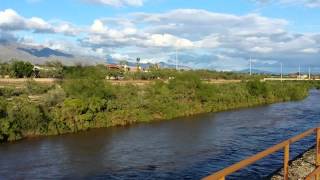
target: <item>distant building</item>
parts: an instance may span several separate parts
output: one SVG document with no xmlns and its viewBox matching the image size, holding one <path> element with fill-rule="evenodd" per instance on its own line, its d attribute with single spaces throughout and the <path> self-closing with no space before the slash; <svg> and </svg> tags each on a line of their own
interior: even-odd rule
<svg viewBox="0 0 320 180">
<path fill-rule="evenodd" d="M 310 76 L 298 73 L 295 73 L 287 75 L 290 77 L 288 78 L 295 78 L 303 80 L 304 79 L 308 79 L 309 77 Z"/>
<path fill-rule="evenodd" d="M 301 79 L 308 79 L 310 77 L 307 75 L 299 75 L 301 76 L 297 78 Z"/>
<path fill-rule="evenodd" d="M 128 67 L 129 71 L 128 69 L 128 72 L 148 72 L 148 70 L 145 70 L 147 69 L 141 67 L 141 66 L 137 67 Z"/>
<path fill-rule="evenodd" d="M 107 64 L 106 67 L 107 69 L 114 70 L 122 70 L 122 67 L 120 65 L 112 64 Z"/>
<path fill-rule="evenodd" d="M 123 70 L 125 72 L 137 72 L 141 71 L 143 72 L 147 72 L 149 71 L 145 68 L 140 67 L 142 66 L 137 67 L 133 66 L 123 65 L 111 64 L 107 64 L 106 67 L 107 69 L 114 70 Z"/>
</svg>

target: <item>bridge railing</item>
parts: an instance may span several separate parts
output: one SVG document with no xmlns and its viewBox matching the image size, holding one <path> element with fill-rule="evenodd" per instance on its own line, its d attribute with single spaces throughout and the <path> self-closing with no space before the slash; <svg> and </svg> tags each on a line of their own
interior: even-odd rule
<svg viewBox="0 0 320 180">
<path fill-rule="evenodd" d="M 281 150 L 284 150 L 283 164 L 284 174 L 284 180 L 288 180 L 289 176 L 289 161 L 290 157 L 289 155 L 290 149 L 290 145 L 306 137 L 316 134 L 316 166 L 319 167 L 320 165 L 320 128 L 312 128 L 294 137 L 284 141 L 261 152 L 248 158 L 228 167 L 215 173 L 204 178 L 202 179 L 207 180 L 225 180 L 226 176 L 227 176 L 248 166 L 269 155 Z M 320 175 L 320 168 L 318 168 L 309 175 L 311 179 L 316 176 Z"/>
</svg>

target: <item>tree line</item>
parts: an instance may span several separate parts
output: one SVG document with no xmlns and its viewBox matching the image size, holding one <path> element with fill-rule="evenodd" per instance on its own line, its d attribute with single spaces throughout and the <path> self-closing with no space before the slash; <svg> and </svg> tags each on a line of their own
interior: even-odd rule
<svg viewBox="0 0 320 180">
<path fill-rule="evenodd" d="M 8 76 L 12 78 L 32 78 L 30 77 L 37 78 L 62 78 L 63 76 L 63 67 L 64 67 L 62 63 L 58 61 L 46 62 L 45 64 L 36 66 L 29 62 L 15 59 L 10 60 L 12 61 L 0 63 L 0 77 L 4 77 Z"/>
<path fill-rule="evenodd" d="M 80 64 L 76 64 L 75 66 L 64 66 L 61 62 L 57 61 L 52 61 L 46 62 L 41 65 L 34 65 L 29 62 L 24 61 L 16 59 L 12 59 L 12 60 L 8 62 L 0 63 L 0 77 L 8 76 L 12 78 L 54 78 L 63 79 L 70 75 L 70 73 L 77 73 L 77 71 L 90 71 L 90 68 L 101 72 L 104 78 L 109 77 L 113 77 L 113 79 L 136 80 L 154 80 L 158 79 L 167 80 L 175 76 L 179 72 L 183 72 L 187 70 L 182 70 L 177 71 L 176 69 L 168 68 L 161 68 L 150 63 L 146 71 L 129 72 L 119 66 L 121 68 L 115 69 L 109 69 L 103 64 L 91 66 L 84 66 Z M 188 70 L 189 73 L 192 73 L 198 76 L 203 80 L 222 79 L 229 79 L 240 80 L 256 78 L 262 78 L 266 75 L 255 74 L 253 77 L 246 73 L 228 72 L 223 72 L 211 70 Z"/>
</svg>

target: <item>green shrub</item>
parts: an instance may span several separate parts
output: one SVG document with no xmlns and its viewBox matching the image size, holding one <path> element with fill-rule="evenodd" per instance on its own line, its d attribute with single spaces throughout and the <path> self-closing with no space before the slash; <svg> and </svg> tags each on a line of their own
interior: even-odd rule
<svg viewBox="0 0 320 180">
<path fill-rule="evenodd" d="M 66 97 L 66 94 L 62 88 L 58 86 L 54 87 L 56 88 L 50 90 L 43 96 L 42 101 L 46 107 L 53 107 L 64 101 Z"/>
<path fill-rule="evenodd" d="M 8 87 L 4 88 L 0 88 L 0 97 L 3 96 L 1 97 L 9 98 L 15 96 L 19 96 L 23 94 L 24 93 L 26 93 L 21 89 L 13 88 L 9 88 Z"/>
<path fill-rule="evenodd" d="M 32 95 L 39 94 L 43 94 L 47 92 L 51 89 L 52 89 L 53 86 L 41 84 L 36 82 L 37 81 L 32 80 L 28 80 L 26 84 L 26 89 L 27 93 Z"/>
<path fill-rule="evenodd" d="M 246 85 L 249 92 L 252 96 L 261 96 L 266 97 L 268 93 L 268 89 L 265 83 L 260 81 L 261 80 L 255 80 L 251 81 L 248 81 Z"/>
<path fill-rule="evenodd" d="M 87 78 L 89 79 L 71 79 L 65 80 L 62 86 L 68 96 L 74 98 L 85 98 L 96 97 L 105 99 L 109 99 L 113 97 L 114 95 L 112 88 L 110 84 L 106 84 L 103 80 L 95 79 L 91 79 Z"/>
<path fill-rule="evenodd" d="M 7 115 L 7 103 L 5 99 L 1 97 L 0 98 L 0 119 L 3 118 L 5 118 Z"/>
</svg>

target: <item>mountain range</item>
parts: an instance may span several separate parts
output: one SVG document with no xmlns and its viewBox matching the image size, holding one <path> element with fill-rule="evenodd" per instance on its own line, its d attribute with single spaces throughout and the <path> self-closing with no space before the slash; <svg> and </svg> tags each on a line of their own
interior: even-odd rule
<svg viewBox="0 0 320 180">
<path fill-rule="evenodd" d="M 119 64 L 119 61 L 109 56 L 104 59 L 99 57 L 89 56 L 77 55 L 41 46 L 33 46 L 10 42 L 0 42 L 0 62 L 10 61 L 11 59 L 15 59 L 28 61 L 34 64 L 43 64 L 48 61 L 52 61 L 57 60 L 61 62 L 66 65 L 72 65 L 80 63 L 87 65 L 91 65 L 105 63 L 115 64 Z M 169 64 L 164 62 L 160 62 L 159 65 L 163 68 L 175 68 L 175 65 Z M 130 66 L 136 66 L 136 62 L 131 61 L 127 63 Z M 144 69 L 150 65 L 147 63 L 141 63 L 141 65 Z M 183 66 L 179 66 L 179 68 L 186 69 L 190 69 L 189 67 Z"/>
<path fill-rule="evenodd" d="M 95 57 L 91 56 L 85 56 L 72 54 L 60 51 L 61 50 L 55 50 L 47 47 L 23 45 L 18 43 L 0 43 L 0 61 L 8 61 L 12 59 L 15 59 L 28 61 L 35 64 L 43 64 L 48 61 L 57 60 L 61 62 L 66 65 L 73 65 L 76 63 L 87 64 L 91 64 L 104 63 L 105 59 Z"/>
<path fill-rule="evenodd" d="M 0 42 L 0 62 L 6 61 L 10 61 L 11 59 L 15 59 L 28 61 L 34 64 L 43 64 L 48 61 L 53 61 L 57 60 L 61 62 L 66 65 L 82 64 L 87 65 L 101 64 L 105 63 L 114 64 L 119 64 L 119 60 L 113 58 L 109 56 L 104 59 L 99 57 L 89 56 L 77 55 L 61 51 L 62 50 L 57 50 L 42 46 L 35 46 L 25 45 L 17 43 Z M 164 62 L 160 62 L 159 65 L 163 68 L 176 68 L 175 65 Z M 272 74 L 272 72 L 259 70 L 257 69 L 252 69 L 252 73 L 263 74 Z M 127 62 L 129 66 L 136 66 L 136 62 L 133 60 Z M 150 63 L 139 63 L 144 68 L 148 67 Z M 250 71 L 249 69 L 245 69 L 237 72 L 244 73 L 249 73 Z M 180 65 L 179 68 L 182 69 L 192 69 L 189 67 Z"/>
</svg>

